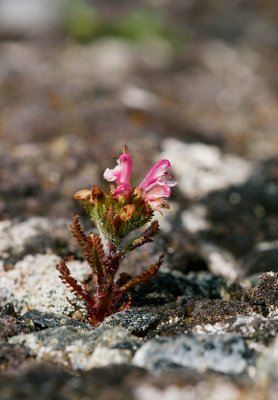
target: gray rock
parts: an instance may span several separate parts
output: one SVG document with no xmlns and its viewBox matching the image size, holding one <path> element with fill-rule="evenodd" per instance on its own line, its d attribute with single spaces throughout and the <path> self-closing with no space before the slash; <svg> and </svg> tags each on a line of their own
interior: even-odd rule
<svg viewBox="0 0 278 400">
<path fill-rule="evenodd" d="M 85 330 L 77 327 L 69 326 L 63 326 L 59 327 L 46 329 L 35 333 L 18 335 L 10 339 L 10 343 L 24 345 L 37 360 L 53 362 L 75 369 L 83 370 L 87 370 L 94 367 L 98 367 L 113 364 L 129 363 L 133 355 L 140 345 L 140 341 L 123 328 L 119 327 L 114 328 L 101 326 L 91 330 Z"/>
<path fill-rule="evenodd" d="M 150 370 L 166 370 L 174 368 L 188 368 L 202 372 L 209 370 L 219 372 L 225 374 L 238 375 L 247 372 L 247 368 L 250 361 L 252 359 L 251 354 L 244 340 L 240 336 L 226 335 L 194 335 L 187 334 L 170 337 L 162 337 L 151 340 L 145 344 L 137 351 L 133 360 L 133 364 L 137 366 L 144 367 Z"/>
</svg>

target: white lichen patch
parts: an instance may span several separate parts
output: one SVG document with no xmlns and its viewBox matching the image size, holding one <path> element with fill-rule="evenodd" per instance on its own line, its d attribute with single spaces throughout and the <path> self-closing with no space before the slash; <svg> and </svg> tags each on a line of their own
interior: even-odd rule
<svg viewBox="0 0 278 400">
<path fill-rule="evenodd" d="M 202 255 L 206 261 L 211 272 L 219 276 L 222 276 L 232 281 L 238 279 L 242 274 L 242 269 L 239 263 L 232 254 L 232 253 L 217 246 L 217 245 L 210 243 L 200 243 L 200 251 Z"/>
<path fill-rule="evenodd" d="M 0 221 L 0 257 L 6 261 L 10 258 L 17 261 L 28 254 L 36 254 L 43 253 L 53 246 L 54 242 L 54 238 L 57 233 L 61 232 L 65 233 L 67 229 L 68 221 L 61 219 L 51 220 L 47 218 L 39 217 L 33 217 L 21 222 L 20 222 L 10 220 Z"/>
<path fill-rule="evenodd" d="M 224 189 L 233 184 L 241 184 L 249 178 L 253 169 L 253 164 L 237 156 L 229 154 L 223 154 L 218 147 L 199 143 L 185 143 L 175 139 L 170 138 L 163 141 L 163 152 L 158 156 L 161 158 L 167 158 L 171 161 L 173 170 L 179 184 L 179 188 L 187 197 L 194 198 L 199 198 L 214 190 Z"/>
<path fill-rule="evenodd" d="M 15 264 L 14 269 L 7 271 L 0 269 L 0 305 L 8 302 L 12 302 L 18 312 L 22 313 L 34 309 L 51 313 L 69 315 L 76 309 L 67 299 L 76 302 L 76 298 L 59 279 L 59 274 L 55 267 L 60 258 L 52 254 L 48 255 L 37 254 L 39 255 L 29 255 Z M 79 280 L 83 279 L 89 271 L 85 263 L 73 261 L 68 263 L 73 275 Z"/>
<path fill-rule="evenodd" d="M 193 233 L 194 234 L 196 233 L 210 228 L 210 224 L 208 220 L 207 219 L 207 210 L 205 206 L 198 204 L 197 204 L 182 212 L 181 217 L 184 226 L 189 233 Z"/>
</svg>

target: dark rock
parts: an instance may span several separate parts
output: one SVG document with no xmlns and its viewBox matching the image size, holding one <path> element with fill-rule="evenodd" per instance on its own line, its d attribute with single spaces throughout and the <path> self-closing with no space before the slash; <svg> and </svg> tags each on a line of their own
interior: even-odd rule
<svg viewBox="0 0 278 400">
<path fill-rule="evenodd" d="M 0 310 L 0 338 L 7 338 L 18 334 L 22 332 L 27 333 L 34 331 L 34 324 L 31 322 L 22 320 L 16 312 L 12 303 L 6 303 Z"/>
<path fill-rule="evenodd" d="M 16 312 L 12 303 L 8 303 L 1 307 L 0 308 L 0 317 L 5 316 L 11 316 L 15 318 L 18 318 L 18 314 Z"/>
<path fill-rule="evenodd" d="M 278 306 L 278 273 L 272 272 L 266 272 L 260 276 L 258 286 L 250 290 L 247 296 L 250 302 L 258 311 L 267 316 L 269 312 L 276 310 Z"/>
<path fill-rule="evenodd" d="M 158 305 L 168 304 L 174 300 L 182 296 L 186 299 L 194 297 L 204 298 L 205 297 L 220 298 L 222 287 L 226 286 L 225 281 L 220 277 L 215 276 L 208 272 L 192 273 L 186 275 L 178 271 L 173 270 L 168 272 L 159 272 L 153 279 L 146 283 L 135 288 L 132 293 L 133 306 Z"/>
<path fill-rule="evenodd" d="M 107 318 L 104 323 L 112 326 L 121 326 L 127 329 L 128 331 L 137 336 L 144 336 L 149 330 L 154 328 L 158 323 L 160 319 L 159 314 L 154 312 L 150 312 L 146 310 L 138 309 L 139 310 L 133 309 L 129 309 L 131 310 L 124 311 L 111 316 Z"/>
<path fill-rule="evenodd" d="M 36 330 L 40 330 L 49 328 L 53 328 L 61 326 L 69 326 L 78 327 L 87 330 L 93 329 L 91 325 L 70 318 L 65 316 L 59 316 L 52 313 L 48 313 L 42 312 L 38 310 L 32 310 L 25 313 L 22 317 L 22 319 L 27 321 L 31 320 Z"/>
<path fill-rule="evenodd" d="M 202 272 L 194 273 L 192 272 L 185 276 L 186 281 L 190 284 L 195 294 L 193 295 L 208 298 L 217 299 L 222 297 L 222 290 L 227 287 L 227 284 L 223 277 L 217 276 L 209 272 L 205 271 L 200 271 Z"/>
<path fill-rule="evenodd" d="M 6 338 L 14 336 L 20 333 L 29 333 L 33 331 L 34 330 L 34 326 L 28 322 L 22 321 L 15 318 L 11 316 L 2 316 L 4 317 L 0 317 L 0 339 L 2 338 Z"/>
<path fill-rule="evenodd" d="M 70 399 L 74 400 L 85 399 L 112 400 L 135 399 L 131 385 L 131 382 L 141 381 L 147 373 L 141 368 L 128 365 L 113 366 L 102 368 L 95 368 L 80 375 L 71 373 L 63 368 L 47 364 L 33 364 L 29 368 L 14 376 L 7 376 L 3 380 L 1 376 L 0 395 L 1 400 L 18 400 L 25 399 L 32 400 L 38 399 L 38 393 L 41 400 L 59 400 Z"/>
<path fill-rule="evenodd" d="M 250 315 L 254 309 L 246 302 L 246 303 L 238 301 L 225 301 L 218 299 L 208 299 L 202 300 L 190 299 L 185 305 L 185 310 L 188 320 L 192 323 L 201 323 L 214 322 L 224 320 L 231 317 L 241 315 Z"/>
<path fill-rule="evenodd" d="M 251 252 L 247 255 L 246 260 L 246 272 L 248 275 L 260 273 L 267 271 L 265 270 L 271 271 L 278 272 L 278 247 L 276 242 L 272 248 L 272 244 L 267 243 L 258 246 Z"/>
<path fill-rule="evenodd" d="M 0 372 L 9 371 L 7 370 L 13 371 L 26 361 L 27 358 L 30 354 L 27 348 L 23 347 L 25 346 L 11 344 L 4 341 L 3 342 L 0 338 Z M 1 392 L 1 387 L 3 382 L 2 378 L 1 380 L 0 390 Z"/>
<path fill-rule="evenodd" d="M 133 305 L 136 306 L 152 305 L 153 303 L 157 304 L 158 300 L 160 304 L 168 303 L 172 301 L 183 293 L 183 290 L 186 284 L 186 278 L 180 272 L 180 276 L 176 277 L 174 273 L 170 272 L 159 272 L 154 278 L 142 285 L 137 286 L 132 292 Z M 191 289 L 188 284 L 186 289 L 192 293 Z"/>
</svg>

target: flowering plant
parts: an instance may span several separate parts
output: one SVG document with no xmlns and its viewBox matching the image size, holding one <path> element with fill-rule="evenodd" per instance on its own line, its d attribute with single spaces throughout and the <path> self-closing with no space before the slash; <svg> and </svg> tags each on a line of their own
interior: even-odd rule
<svg viewBox="0 0 278 400">
<path fill-rule="evenodd" d="M 164 159 L 156 162 L 139 185 L 133 189 L 130 183 L 132 171 L 132 158 L 125 145 L 123 151 L 117 162 L 117 166 L 113 169 L 106 169 L 103 176 L 107 181 L 112 182 L 109 192 L 104 192 L 95 184 L 90 191 L 86 189 L 76 192 L 73 198 L 83 202 L 86 212 L 98 229 L 99 234 L 91 233 L 87 235 L 83 232 L 78 220 L 78 216 L 74 216 L 70 229 L 74 237 L 82 249 L 86 260 L 92 271 L 81 285 L 71 275 L 70 271 L 66 264 L 66 260 L 61 261 L 56 267 L 60 274 L 61 280 L 70 287 L 73 292 L 85 301 L 88 313 L 87 318 L 92 325 L 97 325 L 107 316 L 129 308 L 131 304 L 131 298 L 127 292 L 136 285 L 147 281 L 156 274 L 163 261 L 163 254 L 159 257 L 158 261 L 150 266 L 140 275 L 133 277 L 126 273 L 117 274 L 121 259 L 129 252 L 142 245 L 153 241 L 152 237 L 159 231 L 158 221 L 151 222 L 149 227 L 139 234 L 135 236 L 134 231 L 138 230 L 151 221 L 155 211 L 159 211 L 163 208 L 169 208 L 167 200 L 171 193 L 171 187 L 177 183 L 169 178 L 167 171 L 171 166 L 169 161 Z"/>
</svg>

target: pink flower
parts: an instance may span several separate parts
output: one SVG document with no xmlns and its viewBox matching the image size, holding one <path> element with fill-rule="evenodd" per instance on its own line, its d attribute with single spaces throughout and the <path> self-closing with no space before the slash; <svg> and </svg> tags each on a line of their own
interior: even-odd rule
<svg viewBox="0 0 278 400">
<path fill-rule="evenodd" d="M 167 180 L 166 178 L 168 174 L 166 171 L 172 166 L 168 160 L 164 159 L 157 162 L 153 166 L 142 181 L 137 188 L 137 190 L 141 191 L 144 199 L 151 207 L 159 211 L 163 207 L 168 207 L 168 204 L 166 200 L 170 195 L 171 191 L 170 187 L 175 186 L 177 182 L 172 180 Z"/>
<path fill-rule="evenodd" d="M 160 211 L 161 208 L 165 207 L 169 207 L 166 200 L 171 194 L 171 187 L 176 185 L 177 182 L 172 180 L 167 180 L 166 177 L 169 176 L 167 170 L 172 166 L 166 158 L 155 163 L 143 180 L 138 186 L 135 191 L 140 193 L 145 202 L 146 202 L 154 209 Z M 113 169 L 106 168 L 103 176 L 107 181 L 116 183 L 116 188 L 111 192 L 115 195 L 128 195 L 132 190 L 130 183 L 132 168 L 132 160 L 131 156 L 128 152 L 127 146 L 124 146 L 123 152 L 117 161 L 118 165 Z"/>
<path fill-rule="evenodd" d="M 117 186 L 113 191 L 113 195 L 118 195 L 122 194 L 125 195 L 130 193 L 131 189 L 130 181 L 132 170 L 132 159 L 130 154 L 128 154 L 128 149 L 125 145 L 122 153 L 117 161 L 118 165 L 113 169 L 106 168 L 103 176 L 107 181 L 111 182 L 115 182 Z"/>
</svg>

